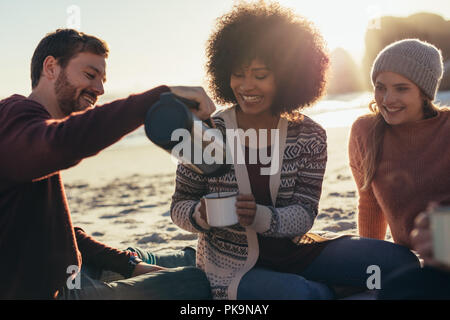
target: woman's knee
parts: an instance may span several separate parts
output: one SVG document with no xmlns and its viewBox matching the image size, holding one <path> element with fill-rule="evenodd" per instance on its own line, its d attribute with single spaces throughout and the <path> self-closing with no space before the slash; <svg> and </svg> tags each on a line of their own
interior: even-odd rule
<svg viewBox="0 0 450 320">
<path fill-rule="evenodd" d="M 326 285 L 318 282 L 310 281 L 299 275 L 265 270 L 255 270 L 250 275 L 244 276 L 243 282 L 239 285 L 238 294 L 238 299 L 260 299 L 283 300 L 316 300 L 333 299 L 334 297 L 333 291 Z"/>
<path fill-rule="evenodd" d="M 311 300 L 330 300 L 335 298 L 334 292 L 333 291 L 330 287 L 325 284 L 318 282 L 306 280 L 307 282 L 307 286 L 308 290 L 307 291 L 308 299 Z"/>
<path fill-rule="evenodd" d="M 420 262 L 417 256 L 408 248 L 404 246 L 390 242 L 381 240 L 373 240 L 377 242 L 378 250 L 376 251 L 382 254 L 377 257 L 378 262 L 373 264 L 377 264 L 383 274 L 387 275 L 399 269 L 407 266 L 414 267 L 420 267 Z"/>
<path fill-rule="evenodd" d="M 392 251 L 391 256 L 393 263 L 395 267 L 403 267 L 407 266 L 414 267 L 420 267 L 420 262 L 417 256 L 408 248 L 402 245 L 391 243 L 392 247 Z"/>
<path fill-rule="evenodd" d="M 333 291 L 326 285 L 322 283 L 308 280 L 300 276 L 296 275 L 290 275 L 289 279 L 285 280 L 282 290 L 280 290 L 280 299 L 287 300 L 285 299 L 308 300 L 326 300 L 333 299 L 334 297 Z"/>
</svg>

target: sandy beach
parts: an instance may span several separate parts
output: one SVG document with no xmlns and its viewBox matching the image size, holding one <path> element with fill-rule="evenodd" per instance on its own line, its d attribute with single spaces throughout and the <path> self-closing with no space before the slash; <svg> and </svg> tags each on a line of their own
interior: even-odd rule
<svg viewBox="0 0 450 320">
<path fill-rule="evenodd" d="M 129 246 L 137 246 L 155 252 L 163 253 L 188 246 L 196 246 L 196 235 L 181 229 L 171 221 L 169 212 L 171 197 L 174 191 L 176 165 L 168 154 L 158 148 L 149 141 L 148 145 L 119 148 L 111 147 L 90 158 L 85 159 L 77 166 L 62 172 L 74 226 L 79 226 L 103 242 L 117 248 L 123 249 Z M 342 234 L 357 234 L 357 192 L 348 163 L 348 155 L 347 148 L 350 127 L 327 128 L 328 142 L 328 161 L 319 208 L 319 212 L 312 231 L 332 232 Z"/>
</svg>

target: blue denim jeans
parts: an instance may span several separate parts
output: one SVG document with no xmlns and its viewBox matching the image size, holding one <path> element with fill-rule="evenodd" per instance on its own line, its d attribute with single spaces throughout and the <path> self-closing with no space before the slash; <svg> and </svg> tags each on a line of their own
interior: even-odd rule
<svg viewBox="0 0 450 320">
<path fill-rule="evenodd" d="M 374 273 L 367 268 L 374 265 L 379 268 L 381 281 L 394 271 L 407 265 L 414 266 L 419 266 L 419 260 L 408 248 L 390 242 L 373 239 L 354 237 L 344 237 L 333 241 L 327 245 L 316 259 L 303 271 L 298 274 L 283 273 L 263 268 L 254 268 L 244 275 L 238 287 L 238 299 L 261 299 L 300 300 L 309 299 L 316 300 L 337 298 L 333 286 L 346 286 L 367 289 L 367 280 Z"/>
<path fill-rule="evenodd" d="M 377 298 L 381 300 L 450 300 L 450 271 L 428 266 L 421 268 L 415 267 L 413 266 L 400 269 L 390 275 L 384 282 L 382 286 L 383 290 L 380 291 Z"/>
</svg>

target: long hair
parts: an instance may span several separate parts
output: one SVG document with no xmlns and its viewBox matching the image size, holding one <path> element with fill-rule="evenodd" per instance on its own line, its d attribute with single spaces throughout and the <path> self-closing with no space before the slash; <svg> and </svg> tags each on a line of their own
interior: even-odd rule
<svg viewBox="0 0 450 320">
<path fill-rule="evenodd" d="M 364 182 L 362 190 L 367 190 L 374 178 L 382 155 L 382 149 L 385 131 L 388 126 L 389 126 L 384 119 L 375 101 L 371 101 L 369 104 L 369 109 L 372 113 L 373 119 L 372 125 L 367 136 L 366 147 L 366 153 L 363 159 L 363 174 Z M 423 107 L 424 119 L 428 119 L 437 115 L 439 108 L 431 102 L 428 98 L 424 98 Z"/>
</svg>

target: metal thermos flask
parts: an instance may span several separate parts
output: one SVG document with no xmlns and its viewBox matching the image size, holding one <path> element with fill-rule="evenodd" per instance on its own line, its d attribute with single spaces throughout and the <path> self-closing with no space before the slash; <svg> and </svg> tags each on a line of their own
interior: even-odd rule
<svg viewBox="0 0 450 320">
<path fill-rule="evenodd" d="M 170 153 L 187 166 L 199 174 L 210 177 L 216 177 L 224 174 L 228 172 L 231 166 L 226 163 L 226 145 L 223 137 L 218 130 L 212 128 L 202 121 L 191 112 L 188 108 L 198 108 L 198 103 L 175 95 L 171 92 L 160 94 L 160 100 L 151 106 L 146 115 L 145 122 L 145 131 L 148 138 L 154 143 L 164 150 Z M 211 161 L 211 159 L 205 159 L 204 152 L 207 147 L 211 150 L 211 148 L 218 152 L 214 160 L 221 159 L 218 161 Z M 183 142 L 185 146 L 189 143 L 190 152 L 172 152 L 180 149 L 176 146 Z M 179 135 L 173 135 L 177 129 L 182 129 L 186 133 L 184 137 L 175 138 Z M 182 141 L 187 137 L 190 141 Z M 207 137 L 206 141 L 203 140 Z"/>
</svg>

